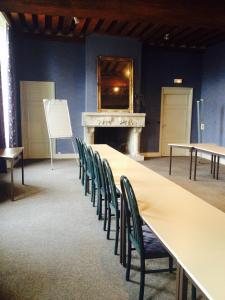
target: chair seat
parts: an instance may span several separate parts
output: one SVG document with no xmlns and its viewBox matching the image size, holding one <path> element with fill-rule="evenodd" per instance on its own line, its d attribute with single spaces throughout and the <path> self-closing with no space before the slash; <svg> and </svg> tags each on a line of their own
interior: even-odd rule
<svg viewBox="0 0 225 300">
<path fill-rule="evenodd" d="M 146 259 L 151 258 L 157 258 L 164 257 L 168 257 L 169 255 L 167 251 L 163 245 L 157 237 L 147 225 L 143 225 L 142 227 L 143 237 L 144 248 L 145 256 Z"/>
</svg>

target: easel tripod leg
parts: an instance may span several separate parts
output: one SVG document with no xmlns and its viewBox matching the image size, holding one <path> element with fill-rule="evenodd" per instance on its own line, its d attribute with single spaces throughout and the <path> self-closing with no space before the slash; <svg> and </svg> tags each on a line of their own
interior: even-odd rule
<svg viewBox="0 0 225 300">
<path fill-rule="evenodd" d="M 52 139 L 49 139 L 50 147 L 51 163 L 51 168 L 53 171 L 53 150 L 52 147 L 53 149 L 52 144 Z"/>
</svg>

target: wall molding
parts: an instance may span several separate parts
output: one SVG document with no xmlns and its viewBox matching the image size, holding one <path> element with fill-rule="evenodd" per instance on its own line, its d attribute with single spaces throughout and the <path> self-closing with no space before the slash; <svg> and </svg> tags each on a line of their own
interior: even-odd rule
<svg viewBox="0 0 225 300">
<path fill-rule="evenodd" d="M 161 157 L 161 156 L 160 152 L 142 152 L 144 153 L 140 153 L 145 157 L 147 158 L 156 157 Z"/>
<path fill-rule="evenodd" d="M 79 156 L 78 153 L 65 153 L 61 154 L 58 153 L 53 155 L 53 159 L 78 159 Z"/>
</svg>

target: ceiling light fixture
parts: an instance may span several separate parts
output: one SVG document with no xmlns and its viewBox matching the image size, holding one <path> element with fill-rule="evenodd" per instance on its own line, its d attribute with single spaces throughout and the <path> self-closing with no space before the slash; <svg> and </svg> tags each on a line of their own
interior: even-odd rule
<svg viewBox="0 0 225 300">
<path fill-rule="evenodd" d="M 114 86 L 116 87 L 113 87 L 113 91 L 116 93 L 118 93 L 120 89 L 118 86 Z"/>
<path fill-rule="evenodd" d="M 174 84 L 182 84 L 183 83 L 183 79 L 179 78 L 175 79 L 174 80 Z"/>
<path fill-rule="evenodd" d="M 72 18 L 74 19 L 74 23 L 77 24 L 80 22 L 78 18 L 76 17 Z"/>
<path fill-rule="evenodd" d="M 164 40 L 169 40 L 170 36 L 169 38 L 169 33 L 166 33 L 164 36 Z"/>
</svg>

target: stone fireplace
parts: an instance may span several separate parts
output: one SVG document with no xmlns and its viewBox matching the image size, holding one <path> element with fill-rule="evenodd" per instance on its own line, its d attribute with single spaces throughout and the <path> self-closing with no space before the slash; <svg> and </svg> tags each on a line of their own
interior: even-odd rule
<svg viewBox="0 0 225 300">
<path fill-rule="evenodd" d="M 129 131 L 127 143 L 128 153 L 134 159 L 139 161 L 144 160 L 144 156 L 140 154 L 139 147 L 140 149 L 140 137 L 142 129 L 145 125 L 145 113 L 138 113 L 116 112 L 82 112 L 82 125 L 84 128 L 84 141 L 89 144 L 94 144 L 95 142 L 94 138 L 95 128 L 98 127 L 128 127 Z"/>
</svg>

